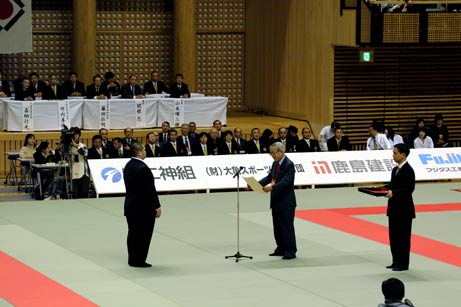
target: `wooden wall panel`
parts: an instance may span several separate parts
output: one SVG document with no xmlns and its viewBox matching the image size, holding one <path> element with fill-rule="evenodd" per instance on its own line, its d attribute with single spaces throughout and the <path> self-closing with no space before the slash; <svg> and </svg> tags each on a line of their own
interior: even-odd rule
<svg viewBox="0 0 461 307">
<path fill-rule="evenodd" d="M 245 76 L 246 84 L 245 89 L 247 106 L 267 112 L 271 114 L 309 120 L 317 134 L 321 127 L 329 123 L 333 116 L 334 44 L 354 45 L 355 40 L 355 11 L 348 11 L 346 15 L 340 16 L 340 1 L 333 1 L 315 0 L 303 1 L 289 0 L 285 1 L 269 0 L 246 1 L 246 59 Z"/>
</svg>

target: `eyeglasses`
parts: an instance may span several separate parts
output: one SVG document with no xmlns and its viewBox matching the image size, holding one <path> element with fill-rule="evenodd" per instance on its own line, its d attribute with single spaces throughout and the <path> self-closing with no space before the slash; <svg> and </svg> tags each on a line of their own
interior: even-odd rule
<svg viewBox="0 0 461 307">
<path fill-rule="evenodd" d="M 270 152 L 270 155 L 273 156 L 280 152 L 281 151 L 278 151 L 274 152 Z"/>
</svg>

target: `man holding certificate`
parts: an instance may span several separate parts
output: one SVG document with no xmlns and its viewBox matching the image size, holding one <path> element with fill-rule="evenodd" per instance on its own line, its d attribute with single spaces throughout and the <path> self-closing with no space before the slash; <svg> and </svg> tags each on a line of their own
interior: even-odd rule
<svg viewBox="0 0 461 307">
<path fill-rule="evenodd" d="M 274 160 L 270 173 L 264 178 L 259 181 L 265 192 L 271 192 L 270 201 L 270 206 L 272 213 L 274 235 L 277 246 L 273 253 L 269 256 L 282 256 L 282 259 L 287 260 L 296 258 L 297 251 L 294 225 L 294 221 L 296 204 L 296 199 L 294 189 L 295 170 L 293 162 L 285 155 L 285 150 L 282 143 L 276 142 L 270 146 L 270 154 Z"/>
</svg>

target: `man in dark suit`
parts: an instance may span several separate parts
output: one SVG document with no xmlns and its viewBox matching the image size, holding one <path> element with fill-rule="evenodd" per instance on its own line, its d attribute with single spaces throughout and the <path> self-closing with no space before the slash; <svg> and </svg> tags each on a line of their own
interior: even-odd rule
<svg viewBox="0 0 461 307">
<path fill-rule="evenodd" d="M 27 69 L 21 69 L 19 73 L 19 74 L 18 78 L 13 81 L 14 90 L 15 94 L 17 91 L 21 89 L 22 85 L 22 81 L 27 78 L 31 78 L 28 75 Z"/>
<path fill-rule="evenodd" d="M 29 76 L 29 77 L 31 84 L 32 85 L 30 85 L 34 93 L 34 96 L 37 97 L 42 97 L 46 89 L 47 85 L 45 81 L 40 80 L 40 76 L 36 72 L 32 72 Z"/>
<path fill-rule="evenodd" d="M 132 151 L 128 150 L 129 151 L 124 150 L 122 142 L 122 139 L 118 137 L 117 137 L 113 139 L 113 146 L 110 150 L 109 153 L 109 158 L 128 158 L 131 156 L 130 153 Z"/>
<path fill-rule="evenodd" d="M 242 129 L 238 127 L 237 126 L 234 130 L 234 137 L 232 141 L 234 145 L 234 146 L 238 152 L 238 153 L 243 154 L 245 153 L 245 146 L 247 141 L 246 140 L 242 138 Z"/>
<path fill-rule="evenodd" d="M 102 85 L 102 77 L 98 75 L 96 75 L 92 78 L 94 83 L 88 86 L 87 87 L 86 91 L 86 95 L 88 99 L 105 99 L 109 98 L 110 95 L 107 89 L 107 88 Z"/>
<path fill-rule="evenodd" d="M 101 128 L 99 131 L 99 135 L 101 135 L 102 139 L 101 147 L 109 154 L 113 147 L 113 143 L 108 139 L 109 130 L 105 128 Z"/>
<path fill-rule="evenodd" d="M 273 227 L 275 239 L 277 247 L 269 256 L 282 256 L 284 260 L 295 259 L 297 250 L 294 225 L 294 221 L 296 204 L 296 199 L 294 189 L 295 170 L 293 162 L 285 155 L 285 148 L 279 141 L 270 145 L 270 153 L 274 161 L 272 165 L 271 172 L 264 178 L 259 181 L 265 192 L 271 192 L 270 201 L 270 206 L 272 213 Z"/>
<path fill-rule="evenodd" d="M 124 150 L 129 152 L 133 143 L 138 142 L 134 139 L 133 138 L 133 129 L 129 127 L 128 127 L 124 129 L 124 133 L 125 137 L 122 140 L 122 142 Z"/>
<path fill-rule="evenodd" d="M 87 159 L 104 159 L 109 158 L 109 154 L 102 146 L 102 136 L 100 135 L 94 135 L 92 138 L 92 147 L 88 149 L 88 152 Z"/>
<path fill-rule="evenodd" d="M 189 124 L 185 123 L 181 125 L 181 135 L 177 137 L 178 146 L 182 148 L 183 146 L 186 150 L 186 155 L 192 155 L 192 146 L 193 142 L 191 137 L 189 134 Z"/>
<path fill-rule="evenodd" d="M 15 96 L 15 100 L 22 101 L 28 100 L 27 101 L 35 100 L 34 92 L 33 91 L 30 87 L 30 80 L 26 78 L 22 80 L 22 85 L 21 87 L 16 89 Z"/>
<path fill-rule="evenodd" d="M 219 146 L 220 145 L 222 141 L 218 136 L 218 131 L 216 128 L 212 127 L 209 132 L 207 142 L 208 146 L 209 147 L 207 148 L 211 150 L 207 153 L 210 155 L 217 155 Z"/>
<path fill-rule="evenodd" d="M 387 194 L 388 202 L 387 214 L 389 223 L 389 237 L 392 256 L 392 264 L 386 267 L 395 271 L 403 271 L 408 270 L 409 266 L 412 221 L 415 217 L 415 209 L 412 194 L 415 188 L 415 174 L 413 169 L 406 160 L 410 152 L 410 147 L 406 144 L 396 144 L 393 149 L 393 159 L 398 165 L 392 171 L 390 184 L 385 187 L 389 190 Z"/>
<path fill-rule="evenodd" d="M 435 115 L 434 121 L 434 125 L 430 127 L 429 132 L 429 134 L 433 141 L 434 145 L 434 147 L 438 148 L 443 147 L 449 147 L 449 134 L 447 126 L 443 124 L 443 116 L 440 112 Z"/>
<path fill-rule="evenodd" d="M 46 100 L 62 100 L 67 98 L 66 92 L 64 88 L 60 85 L 58 83 L 57 77 L 54 73 L 49 76 L 49 84 L 46 88 L 44 93 L 43 94 L 42 98 Z"/>
<path fill-rule="evenodd" d="M 158 140 L 159 136 L 157 132 L 149 132 L 146 136 L 147 144 L 145 145 L 146 151 L 146 157 L 159 157 L 160 155 L 160 148 L 158 145 Z"/>
<path fill-rule="evenodd" d="M 155 94 L 169 93 L 169 90 L 165 84 L 160 80 L 159 73 L 155 71 L 151 73 L 151 80 L 145 83 L 144 86 L 143 91 L 144 95 Z"/>
<path fill-rule="evenodd" d="M 245 149 L 246 153 L 250 154 L 267 153 L 269 150 L 266 144 L 260 140 L 260 132 L 259 128 L 253 128 L 251 132 L 252 136 L 252 139 L 247 142 L 245 146 L 246 146 Z"/>
<path fill-rule="evenodd" d="M 181 74 L 176 74 L 176 82 L 172 83 L 170 86 L 170 98 L 190 98 L 190 92 L 187 84 L 183 83 L 183 75 Z"/>
<path fill-rule="evenodd" d="M 349 151 L 351 150 L 351 146 L 348 137 L 343 135 L 342 128 L 338 127 L 337 126 L 334 130 L 335 136 L 327 140 L 327 143 L 328 151 Z"/>
<path fill-rule="evenodd" d="M 320 148 L 318 141 L 315 139 L 311 138 L 311 130 L 307 127 L 302 129 L 302 131 L 303 139 L 299 140 L 297 145 L 296 146 L 296 152 L 317 152 L 321 151 Z"/>
<path fill-rule="evenodd" d="M 128 226 L 127 246 L 128 248 L 128 262 L 129 266 L 143 268 L 151 267 L 152 265 L 146 262 L 147 257 L 156 219 L 161 216 L 161 207 L 155 187 L 154 177 L 151 170 L 143 161 L 146 157 L 146 153 L 144 145 L 140 143 L 135 143 L 132 147 L 132 158 L 125 166 L 123 173 L 126 195 L 124 205 L 124 214 L 126 218 Z"/>
<path fill-rule="evenodd" d="M 1 73 L 0 74 L 0 98 L 3 97 L 11 97 L 11 93 L 9 81 L 5 80 L 3 80 L 3 77 Z"/>
<path fill-rule="evenodd" d="M 130 75 L 129 78 L 129 83 L 123 85 L 121 89 L 121 97 L 124 98 L 135 98 L 140 99 L 145 98 L 143 94 L 142 93 L 141 87 L 137 84 L 137 76 L 135 75 Z"/>
<path fill-rule="evenodd" d="M 229 130 L 223 132 L 223 138 L 218 148 L 218 154 L 221 155 L 238 154 L 239 152 L 237 146 L 236 148 L 233 142 L 232 143 L 233 137 L 233 133 Z"/>
<path fill-rule="evenodd" d="M 63 83 L 63 86 L 65 90 L 68 97 L 71 96 L 85 96 L 85 87 L 84 83 L 78 80 L 78 74 L 75 72 L 70 72 L 68 75 L 69 79 Z"/>
<path fill-rule="evenodd" d="M 196 132 L 196 122 L 192 121 L 190 122 L 189 123 L 189 136 L 192 142 L 192 144 L 197 143 L 199 141 L 198 134 Z"/>
<path fill-rule="evenodd" d="M 177 142 L 177 132 L 174 128 L 169 131 L 169 141 L 164 144 L 161 149 L 161 155 L 162 157 L 183 156 L 187 155 L 187 152 L 185 147 Z"/>
<path fill-rule="evenodd" d="M 296 143 L 293 142 L 293 138 L 288 138 L 288 132 L 287 128 L 283 127 L 282 127 L 278 129 L 279 138 L 275 139 L 274 142 L 281 142 L 284 146 L 286 150 L 285 152 L 293 152 L 295 147 Z"/>
<path fill-rule="evenodd" d="M 197 137 L 199 141 L 193 144 L 192 151 L 192 155 L 197 156 L 205 156 L 209 155 L 212 151 L 208 145 L 208 137 L 206 132 L 201 132 Z"/>
<path fill-rule="evenodd" d="M 115 96 L 119 96 L 121 93 L 121 89 L 120 84 L 116 81 L 115 80 L 115 76 L 113 72 L 109 71 L 107 72 L 106 72 L 104 76 L 105 80 L 102 84 L 102 87 L 105 88 L 110 97 L 108 98 Z"/>
<path fill-rule="evenodd" d="M 164 121 L 162 124 L 161 128 L 161 132 L 159 134 L 159 146 L 162 147 L 168 140 L 168 136 L 170 129 L 170 124 L 168 121 Z"/>
</svg>

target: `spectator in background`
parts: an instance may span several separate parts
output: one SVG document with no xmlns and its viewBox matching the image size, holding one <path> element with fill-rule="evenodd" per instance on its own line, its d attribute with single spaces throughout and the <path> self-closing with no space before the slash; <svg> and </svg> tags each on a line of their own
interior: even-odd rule
<svg viewBox="0 0 461 307">
<path fill-rule="evenodd" d="M 15 100 L 20 101 L 30 101 L 35 100 L 34 92 L 30 86 L 30 80 L 26 78 L 22 80 L 22 85 L 21 87 L 16 89 L 15 92 Z"/>
<path fill-rule="evenodd" d="M 168 140 L 168 136 L 170 129 L 170 123 L 166 121 L 162 122 L 161 131 L 159 135 L 159 146 L 162 147 Z"/>
<path fill-rule="evenodd" d="M 218 149 L 218 153 L 219 155 L 238 154 L 238 150 L 234 145 L 232 141 L 233 140 L 233 136 L 232 131 L 228 130 L 224 132 L 223 133 L 223 140 L 219 146 Z"/>
<path fill-rule="evenodd" d="M 107 90 L 107 88 L 102 85 L 102 77 L 96 74 L 93 78 L 93 84 L 87 86 L 86 91 L 86 95 L 88 99 L 106 99 L 109 97 L 109 93 Z"/>
<path fill-rule="evenodd" d="M 75 72 L 70 72 L 68 75 L 69 79 L 63 83 L 63 86 L 66 92 L 66 96 L 85 96 L 85 87 L 84 83 L 78 80 L 78 74 Z"/>
<path fill-rule="evenodd" d="M 416 120 L 415 127 L 413 127 L 409 135 L 408 141 L 411 148 L 415 148 L 414 147 L 413 141 L 419 136 L 419 131 L 423 128 L 425 128 L 425 122 L 423 118 L 417 118 Z"/>
<path fill-rule="evenodd" d="M 405 293 L 405 289 L 404 285 L 402 281 L 396 278 L 390 278 L 383 281 L 381 288 L 385 299 L 384 304 L 379 304 L 378 307 L 414 307 L 411 301 L 407 299 L 403 300 Z"/>
<path fill-rule="evenodd" d="M 246 150 L 246 153 L 251 154 L 267 153 L 268 151 L 268 147 L 260 138 L 260 132 L 259 128 L 253 128 L 251 132 L 252 138 L 247 142 L 245 150 Z"/>
<path fill-rule="evenodd" d="M 14 92 L 16 93 L 21 89 L 22 85 L 24 79 L 28 79 L 29 78 L 27 69 L 22 69 L 19 71 L 19 75 L 18 78 L 14 80 L 13 84 L 14 88 Z"/>
<path fill-rule="evenodd" d="M 217 128 L 216 129 L 218 133 L 218 138 L 221 139 L 222 137 L 222 122 L 220 120 L 216 120 L 214 121 L 213 122 L 213 128 Z"/>
<path fill-rule="evenodd" d="M 415 149 L 422 148 L 434 148 L 434 144 L 432 139 L 431 137 L 427 135 L 427 132 L 425 128 L 421 128 L 419 132 L 419 137 L 418 137 L 413 141 L 414 147 Z"/>
<path fill-rule="evenodd" d="M 387 138 L 384 134 L 380 133 L 378 133 L 378 125 L 379 124 L 375 123 L 369 126 L 369 134 L 370 136 L 367 141 L 367 150 L 388 150 L 392 149 L 392 148 Z"/>
<path fill-rule="evenodd" d="M 299 139 L 298 134 L 298 128 L 294 126 L 290 125 L 287 130 L 288 130 L 287 140 L 292 144 L 293 144 L 293 151 L 296 151 L 296 148 L 295 148 L 298 143 Z"/>
<path fill-rule="evenodd" d="M 99 131 L 99 135 L 101 135 L 102 139 L 102 147 L 107 153 L 111 153 L 110 152 L 113 147 L 113 144 L 110 140 L 109 142 L 108 135 L 109 131 L 105 128 L 101 128 Z"/>
<path fill-rule="evenodd" d="M 272 130 L 268 129 L 265 129 L 262 134 L 260 140 L 263 143 L 267 146 L 270 146 L 274 141 L 274 136 Z"/>
<path fill-rule="evenodd" d="M 109 158 L 109 154 L 108 153 L 102 146 L 102 141 L 103 139 L 101 135 L 94 135 L 92 138 L 92 147 L 88 149 L 88 159 L 105 159 Z"/>
<path fill-rule="evenodd" d="M 49 84 L 46 88 L 43 94 L 42 98 L 46 100 L 63 100 L 67 98 L 66 92 L 64 88 L 60 85 L 58 83 L 57 75 L 53 74 L 52 73 L 49 77 Z"/>
<path fill-rule="evenodd" d="M 293 143 L 293 139 L 292 138 L 288 138 L 288 132 L 287 128 L 283 127 L 278 128 L 278 132 L 279 138 L 276 139 L 272 142 L 279 142 L 283 144 L 285 148 L 285 152 L 293 152 L 296 143 Z"/>
<path fill-rule="evenodd" d="M 155 94 L 169 93 L 169 90 L 165 84 L 160 79 L 159 74 L 156 70 L 151 73 L 151 80 L 146 82 L 145 82 L 143 91 L 144 95 Z"/>
<path fill-rule="evenodd" d="M 181 126 L 181 135 L 177 138 L 178 146 L 181 148 L 185 148 L 185 155 L 192 155 L 192 145 L 193 143 L 189 134 L 189 124 L 185 123 L 184 122 Z"/>
<path fill-rule="evenodd" d="M 334 130 L 335 132 L 335 136 L 329 139 L 327 142 L 328 151 L 349 151 L 351 150 L 351 146 L 348 137 L 343 135 L 343 133 L 342 128 L 338 127 L 337 126 Z"/>
<path fill-rule="evenodd" d="M 158 145 L 158 140 L 159 136 L 157 132 L 149 132 L 146 136 L 146 138 L 147 142 L 145 146 L 146 152 L 146 157 L 159 157 L 160 155 L 160 148 Z"/>
<path fill-rule="evenodd" d="M 32 72 L 29 76 L 29 77 L 31 84 L 32 85 L 30 85 L 34 93 L 34 96 L 39 99 L 43 96 L 44 91 L 45 92 L 47 85 L 45 81 L 40 80 L 40 76 L 36 72 Z"/>
<path fill-rule="evenodd" d="M 391 146 L 392 147 L 397 144 L 403 144 L 404 142 L 402 137 L 394 132 L 393 128 L 389 126 L 387 126 L 386 128 L 385 126 L 384 132 Z"/>
<path fill-rule="evenodd" d="M 161 152 L 161 156 L 163 157 L 184 156 L 188 154 L 184 145 L 177 142 L 177 132 L 174 128 L 169 131 L 169 141 L 165 143 L 162 147 Z"/>
<path fill-rule="evenodd" d="M 233 140 L 234 146 L 238 152 L 238 153 L 243 154 L 245 153 L 246 140 L 242 138 L 242 129 L 238 127 L 237 126 L 234 130 L 234 136 Z"/>
<path fill-rule="evenodd" d="M 122 139 L 122 143 L 124 148 L 124 150 L 129 152 L 131 148 L 131 146 L 134 142 L 138 142 L 134 139 L 133 138 L 133 129 L 129 127 L 128 127 L 124 129 L 124 133 L 125 137 Z M 131 156 L 131 155 L 132 154 L 128 155 Z"/>
<path fill-rule="evenodd" d="M 115 137 L 117 138 L 113 138 L 112 143 L 113 141 L 113 146 L 110 151 L 109 153 L 109 157 L 112 158 L 128 158 L 132 155 L 131 154 L 130 150 L 126 151 L 125 151 L 123 147 L 122 140 L 120 137 Z"/>
<path fill-rule="evenodd" d="M 199 142 L 196 142 L 193 146 L 192 151 L 194 156 L 206 156 L 213 151 L 209 149 L 208 142 L 208 137 L 206 132 L 201 132 L 198 136 Z"/>
<path fill-rule="evenodd" d="M 209 132 L 207 141 L 208 143 L 208 148 L 211 150 L 207 153 L 210 155 L 217 155 L 219 146 L 222 140 L 218 137 L 218 131 L 215 127 L 211 127 Z"/>
<path fill-rule="evenodd" d="M 317 152 L 321 151 L 320 146 L 317 140 L 313 138 L 311 138 L 311 132 L 310 128 L 306 127 L 302 129 L 302 131 L 303 139 L 299 140 L 296 147 L 296 151 L 299 152 Z"/>
<path fill-rule="evenodd" d="M 187 84 L 183 82 L 184 77 L 183 76 L 183 75 L 178 73 L 175 77 L 176 81 L 170 85 L 170 97 L 173 98 L 190 98 L 190 92 Z"/>
<path fill-rule="evenodd" d="M 443 118 L 442 114 L 438 113 L 435 116 L 433 126 L 430 127 L 429 134 L 434 144 L 434 147 L 438 148 L 443 147 L 449 147 L 449 135 L 447 126 L 443 124 Z"/>
<path fill-rule="evenodd" d="M 11 97 L 11 93 L 9 81 L 3 79 L 3 75 L 0 73 L 0 98 L 9 97 Z"/>
<path fill-rule="evenodd" d="M 105 80 L 102 84 L 102 87 L 105 89 L 109 96 L 108 97 L 110 98 L 114 96 L 118 96 L 121 95 L 121 89 L 120 84 L 116 81 L 115 80 L 115 76 L 113 72 L 109 71 L 104 76 Z"/>
<path fill-rule="evenodd" d="M 34 134 L 26 134 L 25 139 L 23 147 L 20 149 L 19 156 L 20 159 L 34 159 L 34 154 L 36 151 L 36 140 Z M 21 161 L 20 165 L 21 165 L 22 176 L 21 177 L 21 183 L 23 183 L 23 181 L 26 175 L 30 170 L 30 163 L 27 161 Z"/>
<path fill-rule="evenodd" d="M 328 151 L 327 141 L 331 138 L 335 136 L 335 128 L 340 127 L 340 125 L 337 121 L 332 121 L 330 125 L 322 128 L 319 134 L 318 140 L 321 151 Z"/>
<path fill-rule="evenodd" d="M 193 144 L 197 142 L 198 142 L 198 134 L 194 131 L 196 131 L 196 123 L 192 121 L 190 122 L 189 123 L 189 136 L 192 143 Z"/>
<path fill-rule="evenodd" d="M 121 97 L 127 99 L 132 99 L 130 98 L 137 99 L 142 99 L 146 97 L 142 94 L 142 90 L 141 88 L 137 83 L 137 76 L 135 75 L 130 75 L 129 78 L 129 82 L 123 85 L 121 89 Z"/>
</svg>

